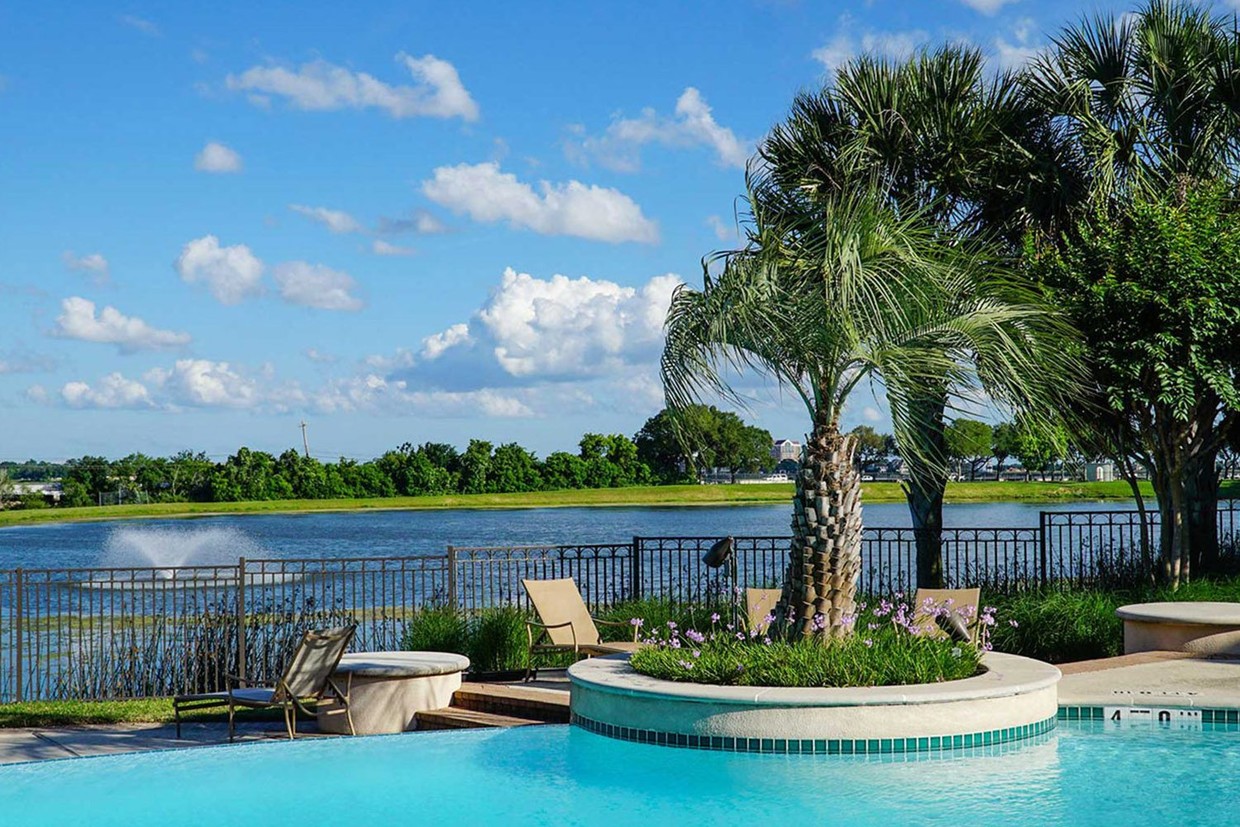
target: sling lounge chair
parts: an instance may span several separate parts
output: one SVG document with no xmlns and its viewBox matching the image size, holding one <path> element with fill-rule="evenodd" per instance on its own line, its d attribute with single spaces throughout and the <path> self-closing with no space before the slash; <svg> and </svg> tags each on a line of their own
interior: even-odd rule
<svg viewBox="0 0 1240 827">
<path fill-rule="evenodd" d="M 765 633 L 769 624 L 766 619 L 774 613 L 782 595 L 782 589 L 746 588 L 746 614 L 750 630 L 756 630 L 760 633 Z"/>
<path fill-rule="evenodd" d="M 235 738 L 235 713 L 237 708 L 282 708 L 288 738 L 292 740 L 296 734 L 296 716 L 298 711 L 307 715 L 314 714 L 307 704 L 329 696 L 337 702 L 328 714 L 345 713 L 350 734 L 355 734 L 349 706 L 351 674 L 343 690 L 332 676 L 355 633 L 356 626 L 346 626 L 319 631 L 307 631 L 298 645 L 285 671 L 274 687 L 245 687 L 245 680 L 229 674 L 227 680 L 237 685 L 221 692 L 179 695 L 173 699 L 176 722 L 176 738 L 181 739 L 181 712 L 227 705 L 229 742 Z"/>
<path fill-rule="evenodd" d="M 977 644 L 981 610 L 980 588 L 967 589 L 919 589 L 915 592 L 913 611 L 913 624 L 931 634 L 954 637 Z M 935 619 L 934 612 L 943 609 L 949 610 L 947 616 Z"/>
<path fill-rule="evenodd" d="M 625 628 L 631 623 L 602 620 L 592 617 L 574 580 L 566 578 L 549 580 L 522 579 L 522 583 L 539 618 L 538 622 L 526 621 L 528 652 L 526 680 L 533 674 L 532 659 L 535 654 L 558 652 L 569 652 L 586 657 L 631 652 L 637 648 L 637 626 L 632 627 L 633 638 L 632 642 L 603 642 L 596 624 Z"/>
</svg>

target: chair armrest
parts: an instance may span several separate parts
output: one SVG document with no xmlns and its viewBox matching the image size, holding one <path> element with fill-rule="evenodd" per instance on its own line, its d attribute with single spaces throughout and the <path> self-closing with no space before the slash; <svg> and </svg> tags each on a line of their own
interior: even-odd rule
<svg viewBox="0 0 1240 827">
<path fill-rule="evenodd" d="M 244 678 L 227 672 L 225 676 L 227 684 L 236 684 L 237 688 L 245 688 L 248 681 Z"/>
<path fill-rule="evenodd" d="M 546 624 L 535 621 L 526 620 L 527 637 L 530 649 L 534 647 L 534 638 L 533 629 L 536 627 L 543 630 L 555 629 L 568 627 L 573 638 L 573 648 L 576 653 L 578 645 L 575 628 L 570 621 L 557 624 Z"/>
<path fill-rule="evenodd" d="M 613 627 L 632 627 L 633 637 L 633 641 L 636 642 L 638 638 L 638 627 L 634 625 L 629 621 L 614 621 L 606 620 L 595 617 L 593 619 L 596 624 Z"/>
</svg>

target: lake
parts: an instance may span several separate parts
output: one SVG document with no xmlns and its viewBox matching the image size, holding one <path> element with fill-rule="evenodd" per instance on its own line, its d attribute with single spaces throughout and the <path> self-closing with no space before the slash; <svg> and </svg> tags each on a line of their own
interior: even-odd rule
<svg viewBox="0 0 1240 827">
<path fill-rule="evenodd" d="M 539 508 L 504 510 L 377 511 L 212 516 L 180 519 L 150 519 L 20 526 L 0 529 L 0 569 L 114 566 L 165 566 L 237 562 L 237 558 L 276 558 L 441 555 L 448 545 L 464 546 L 629 542 L 633 536 L 768 536 L 789 534 L 790 505 L 732 505 L 684 507 Z M 1132 503 L 1087 503 L 1040 505 L 1016 503 L 956 504 L 945 506 L 945 524 L 950 527 L 1037 527 L 1039 511 L 1130 510 Z M 909 515 L 903 502 L 865 505 L 864 514 L 866 527 L 908 527 Z"/>
</svg>

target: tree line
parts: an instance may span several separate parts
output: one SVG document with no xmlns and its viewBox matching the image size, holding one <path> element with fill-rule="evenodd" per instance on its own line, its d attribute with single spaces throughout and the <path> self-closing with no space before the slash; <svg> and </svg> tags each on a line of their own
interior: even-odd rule
<svg viewBox="0 0 1240 827">
<path fill-rule="evenodd" d="M 290 449 L 278 455 L 245 447 L 218 463 L 203 453 L 186 450 L 167 457 L 155 457 L 137 453 L 113 460 L 100 456 L 85 456 L 57 465 L 43 463 L 44 470 L 56 469 L 62 485 L 61 504 L 70 508 L 107 502 L 217 502 L 298 499 L 371 498 L 405 496 L 526 492 L 694 482 L 706 470 L 723 469 L 734 475 L 772 468 L 770 432 L 745 423 L 737 414 L 702 405 L 677 432 L 672 430 L 666 410 L 649 419 L 636 435 L 586 433 L 580 438 L 577 453 L 558 451 L 541 458 L 517 443 L 496 444 L 472 438 L 463 451 L 443 442 L 405 443 L 367 462 L 345 458 L 326 462 Z M 43 505 L 41 495 L 23 498 L 28 507 Z"/>
</svg>

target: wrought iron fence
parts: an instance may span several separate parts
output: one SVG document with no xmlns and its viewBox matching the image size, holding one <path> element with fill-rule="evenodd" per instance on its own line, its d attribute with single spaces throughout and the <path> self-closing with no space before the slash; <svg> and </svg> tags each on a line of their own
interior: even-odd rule
<svg viewBox="0 0 1240 827">
<path fill-rule="evenodd" d="M 304 629 L 347 622 L 357 624 L 356 648 L 374 650 L 399 648 L 409 619 L 419 610 L 437 605 L 469 613 L 504 604 L 528 608 L 520 579 L 574 578 L 593 611 L 628 599 L 651 598 L 678 603 L 712 602 L 726 597 L 733 588 L 774 586 L 782 581 L 790 540 L 786 537 L 735 537 L 735 570 L 706 568 L 701 556 L 718 537 L 636 537 L 629 543 L 446 549 L 446 554 L 393 558 L 239 559 L 236 564 L 168 568 L 0 569 L 0 702 L 34 699 L 143 697 L 221 688 L 228 673 L 273 681 Z M 1085 583 L 1105 578 L 1140 560 L 1141 524 L 1136 511 L 1042 512 L 1037 528 L 948 528 L 942 533 L 943 573 L 949 586 L 979 585 L 1003 589 L 1058 582 Z M 912 528 L 868 529 L 863 533 L 861 590 L 872 593 L 906 591 L 915 587 L 916 545 Z M 1237 502 L 1225 500 L 1218 509 L 1222 543 L 1237 543 Z M 1147 526 L 1156 538 L 1157 513 Z"/>
</svg>

